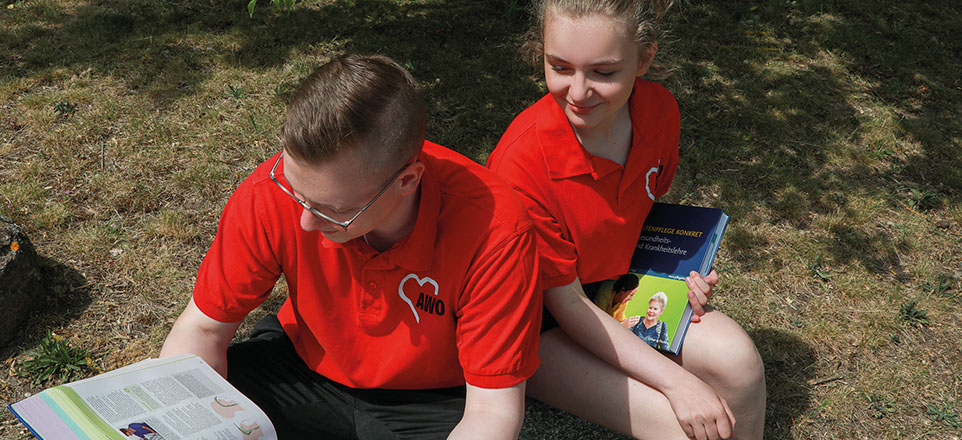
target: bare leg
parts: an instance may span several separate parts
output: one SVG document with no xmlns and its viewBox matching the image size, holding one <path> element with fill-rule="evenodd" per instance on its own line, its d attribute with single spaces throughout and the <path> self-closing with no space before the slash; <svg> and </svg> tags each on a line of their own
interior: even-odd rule
<svg viewBox="0 0 962 440">
<path fill-rule="evenodd" d="M 559 327 L 542 334 L 539 352 L 541 367 L 527 383 L 527 392 L 530 396 L 580 417 L 640 439 L 650 438 L 657 439 L 687 438 L 679 425 L 667 399 L 660 393 L 600 359 L 567 336 Z M 738 324 L 717 310 L 709 309 L 700 323 L 690 325 L 681 356 L 668 356 L 714 388 L 728 403 L 736 418 L 735 439 L 762 439 L 765 411 L 765 385 L 762 361 L 750 338 Z"/>
<path fill-rule="evenodd" d="M 572 340 L 558 327 L 541 335 L 539 354 L 542 362 L 537 372 L 527 383 L 527 392 L 530 396 L 580 417 L 640 439 L 687 439 L 664 395 L 601 360 Z"/>
<path fill-rule="evenodd" d="M 726 400 L 736 417 L 735 438 L 746 440 L 762 439 L 763 435 L 766 401 L 764 370 L 761 358 L 747 333 L 733 320 L 717 310 L 706 308 L 706 314 L 701 317 L 701 323 L 691 323 L 679 356 L 669 356 L 683 367 L 707 383 L 722 397 Z"/>
</svg>

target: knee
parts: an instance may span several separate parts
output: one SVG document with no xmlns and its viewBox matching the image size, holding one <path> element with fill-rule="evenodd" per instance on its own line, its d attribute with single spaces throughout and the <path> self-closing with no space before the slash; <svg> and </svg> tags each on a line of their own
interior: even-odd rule
<svg viewBox="0 0 962 440">
<path fill-rule="evenodd" d="M 765 382 L 763 361 L 755 345 L 747 334 L 742 333 L 740 338 L 732 341 L 715 361 L 709 365 L 707 373 L 714 378 L 714 382 L 720 386 L 733 391 L 738 390 L 743 392 L 754 389 L 764 390 Z"/>
</svg>

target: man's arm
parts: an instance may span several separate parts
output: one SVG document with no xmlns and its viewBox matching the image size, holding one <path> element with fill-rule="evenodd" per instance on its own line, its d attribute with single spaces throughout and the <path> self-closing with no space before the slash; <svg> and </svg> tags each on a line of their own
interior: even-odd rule
<svg viewBox="0 0 962 440">
<path fill-rule="evenodd" d="M 512 387 L 496 389 L 486 389 L 466 384 L 466 395 L 464 416 L 451 433 L 448 439 L 518 439 L 524 415 L 524 403 L 525 381 Z"/>
<path fill-rule="evenodd" d="M 233 323 L 224 323 L 213 319 L 204 314 L 191 299 L 185 309 L 174 324 L 163 345 L 160 357 L 164 357 L 187 353 L 195 354 L 203 359 L 220 374 L 226 378 L 227 372 L 226 350 L 241 322 Z"/>
</svg>

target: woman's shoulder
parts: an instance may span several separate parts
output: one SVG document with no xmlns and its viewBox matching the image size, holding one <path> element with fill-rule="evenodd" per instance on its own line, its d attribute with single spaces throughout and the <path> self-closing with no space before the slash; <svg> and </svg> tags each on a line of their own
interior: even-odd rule
<svg viewBox="0 0 962 440">
<path fill-rule="evenodd" d="M 646 80 L 641 78 L 637 78 L 634 87 L 630 103 L 633 111 L 640 110 L 657 114 L 678 115 L 679 111 L 677 101 L 671 92 L 662 85 L 656 82 Z"/>
<path fill-rule="evenodd" d="M 518 114 L 505 131 L 487 161 L 487 167 L 496 170 L 508 163 L 531 164 L 534 159 L 541 158 L 542 153 L 537 133 L 538 122 L 544 113 L 551 110 L 550 105 L 555 105 L 549 95 L 542 98 Z"/>
</svg>

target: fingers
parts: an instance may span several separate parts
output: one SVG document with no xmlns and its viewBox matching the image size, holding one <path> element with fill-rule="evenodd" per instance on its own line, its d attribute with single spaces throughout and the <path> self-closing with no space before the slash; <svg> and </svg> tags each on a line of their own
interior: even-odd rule
<svg viewBox="0 0 962 440">
<path fill-rule="evenodd" d="M 695 316 L 700 316 L 705 313 L 704 308 L 712 294 L 710 281 L 717 283 L 718 277 L 714 271 L 711 272 L 708 279 L 702 277 L 696 272 L 692 271 L 686 279 L 686 284 L 690 290 L 688 294 Z M 713 272 L 714 276 L 712 277 Z"/>
<path fill-rule="evenodd" d="M 727 403 L 724 399 L 721 399 L 723 405 L 727 414 L 730 425 L 730 430 L 728 436 L 722 438 L 730 438 L 734 433 L 734 429 L 736 422 L 735 418 L 732 411 Z"/>
<path fill-rule="evenodd" d="M 700 322 L 700 316 L 705 314 L 703 304 L 707 303 L 707 300 L 703 303 L 701 299 L 697 295 L 694 291 L 688 291 L 688 298 L 693 311 L 692 322 Z"/>
<path fill-rule="evenodd" d="M 713 269 L 712 269 L 709 274 L 705 277 L 705 281 L 710 285 L 712 286 L 716 285 L 720 281 L 720 277 L 718 273 Z"/>
</svg>

